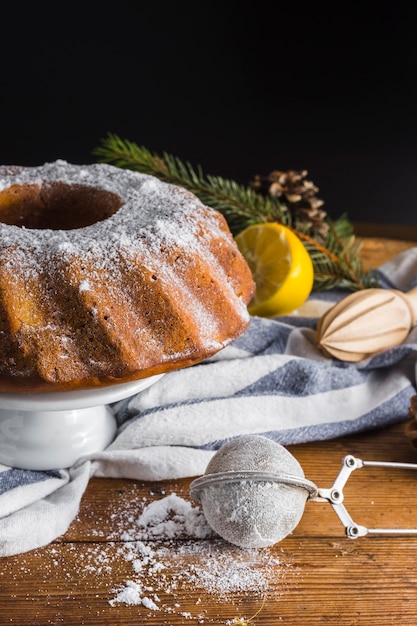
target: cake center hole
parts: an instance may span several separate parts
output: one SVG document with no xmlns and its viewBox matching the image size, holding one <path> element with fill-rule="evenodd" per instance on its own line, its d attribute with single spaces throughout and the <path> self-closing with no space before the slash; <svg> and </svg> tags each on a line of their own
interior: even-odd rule
<svg viewBox="0 0 417 626">
<path fill-rule="evenodd" d="M 0 223 L 31 229 L 69 230 L 82 228 L 104 220 L 116 213 L 123 203 L 122 199 L 117 195 L 111 192 L 82 185 L 55 182 L 41 185 L 26 184 L 22 185 L 14 185 L 0 192 Z"/>
</svg>

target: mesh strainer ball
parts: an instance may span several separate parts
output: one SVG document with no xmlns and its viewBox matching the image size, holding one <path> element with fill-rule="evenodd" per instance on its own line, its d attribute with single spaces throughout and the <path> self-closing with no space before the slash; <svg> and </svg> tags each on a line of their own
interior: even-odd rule
<svg viewBox="0 0 417 626">
<path fill-rule="evenodd" d="M 282 446 L 267 437 L 259 435 L 245 435 L 231 441 L 218 450 L 209 463 L 203 476 L 192 483 L 190 489 L 191 496 L 200 502 L 209 525 L 219 536 L 233 544 L 245 548 L 259 548 L 275 544 L 292 532 L 301 519 L 309 492 L 305 485 L 303 469 L 293 455 Z"/>
</svg>

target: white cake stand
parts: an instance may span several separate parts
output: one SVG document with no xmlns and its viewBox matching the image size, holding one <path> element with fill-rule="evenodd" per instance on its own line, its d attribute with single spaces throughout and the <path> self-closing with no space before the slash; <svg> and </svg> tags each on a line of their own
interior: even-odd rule
<svg viewBox="0 0 417 626">
<path fill-rule="evenodd" d="M 39 470 L 60 469 L 70 467 L 82 456 L 105 449 L 114 439 L 117 427 L 115 416 L 109 404 L 139 393 L 153 384 L 163 376 L 162 374 L 127 383 L 91 390 L 60 392 L 52 392 L 37 394 L 16 394 L 0 393 L 0 464 L 22 469 Z"/>
</svg>

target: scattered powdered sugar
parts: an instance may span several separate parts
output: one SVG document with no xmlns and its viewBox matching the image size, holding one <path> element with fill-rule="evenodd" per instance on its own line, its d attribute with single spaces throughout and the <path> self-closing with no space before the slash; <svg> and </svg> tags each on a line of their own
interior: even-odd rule
<svg viewBox="0 0 417 626">
<path fill-rule="evenodd" d="M 203 513 L 199 508 L 193 507 L 191 503 L 179 497 L 174 493 L 159 500 L 155 501 L 146 506 L 136 522 L 134 528 L 123 532 L 122 537 L 123 540 L 130 540 L 132 532 L 136 538 L 139 536 L 149 538 L 161 537 L 165 539 L 173 539 L 185 534 L 194 538 L 204 538 L 209 536 L 213 533 L 208 525 Z"/>
<path fill-rule="evenodd" d="M 130 564 L 132 575 L 124 584 L 114 590 L 114 596 L 108 600 L 113 607 L 119 604 L 140 605 L 153 610 L 163 610 L 172 612 L 181 589 L 189 588 L 210 594 L 220 602 L 228 601 L 229 594 L 250 592 L 264 598 L 269 588 L 269 581 L 282 579 L 289 566 L 284 564 L 267 549 L 241 549 L 222 540 L 209 527 L 201 509 L 173 493 L 147 504 L 145 502 L 141 514 L 133 516 L 128 513 L 116 513 L 114 519 L 122 527 L 116 532 L 123 541 L 118 550 L 118 555 Z"/>
<path fill-rule="evenodd" d="M 298 573 L 291 564 L 285 563 L 270 548 L 254 549 L 242 549 L 226 542 L 215 534 L 208 525 L 201 508 L 173 493 L 158 492 L 160 499 L 149 501 L 136 493 L 133 485 L 131 494 L 113 504 L 109 503 L 112 527 L 111 533 L 102 530 L 101 520 L 91 511 L 91 518 L 97 539 L 80 551 L 78 543 L 67 544 L 64 551 L 52 544 L 39 551 L 40 556 L 38 578 L 43 567 L 45 583 L 55 578 L 55 573 L 79 587 L 78 593 L 82 593 L 84 609 L 88 604 L 88 598 L 104 597 L 107 607 L 137 607 L 139 618 L 156 613 L 161 615 L 161 624 L 166 624 L 162 615 L 178 615 L 185 621 L 200 624 L 219 623 L 218 619 L 211 618 L 204 601 L 209 594 L 211 604 L 219 602 L 221 613 L 226 606 L 238 610 L 239 598 L 250 593 L 261 605 L 271 597 L 275 603 L 285 589 L 285 577 Z M 25 556 L 21 555 L 21 573 L 30 576 L 30 571 L 25 569 Z M 90 610 L 96 615 L 101 613 L 93 599 Z M 225 616 L 221 623 L 240 623 L 235 620 L 227 622 Z M 89 517 L 90 511 L 84 508 L 83 515 Z M 101 614 L 108 617 L 108 609 Z M 75 577 L 73 567 L 78 567 Z M 20 578 L 15 584 L 20 587 Z"/>
<path fill-rule="evenodd" d="M 79 285 L 79 291 L 89 291 L 90 289 L 90 285 L 88 281 L 89 280 L 82 280 Z"/>
<path fill-rule="evenodd" d="M 143 586 L 134 581 L 128 580 L 125 585 L 109 603 L 113 606 L 117 603 L 123 603 L 129 605 L 135 605 L 140 604 L 152 610 L 160 610 L 159 606 L 150 598 L 142 595 L 143 591 Z M 157 595 L 154 599 L 158 599 Z"/>
</svg>

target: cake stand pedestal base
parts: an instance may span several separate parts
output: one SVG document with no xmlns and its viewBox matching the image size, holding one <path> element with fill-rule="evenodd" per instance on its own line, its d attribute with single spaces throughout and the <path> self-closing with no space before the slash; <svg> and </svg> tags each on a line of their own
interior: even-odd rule
<svg viewBox="0 0 417 626">
<path fill-rule="evenodd" d="M 139 393 L 157 381 L 163 375 L 158 375 L 129 383 L 91 390 L 46 393 L 38 394 L 12 394 L 0 393 L 0 464 L 21 469 L 40 471 L 69 468 L 83 456 L 104 450 L 114 439 L 117 428 L 115 416 L 110 404 Z"/>
</svg>

